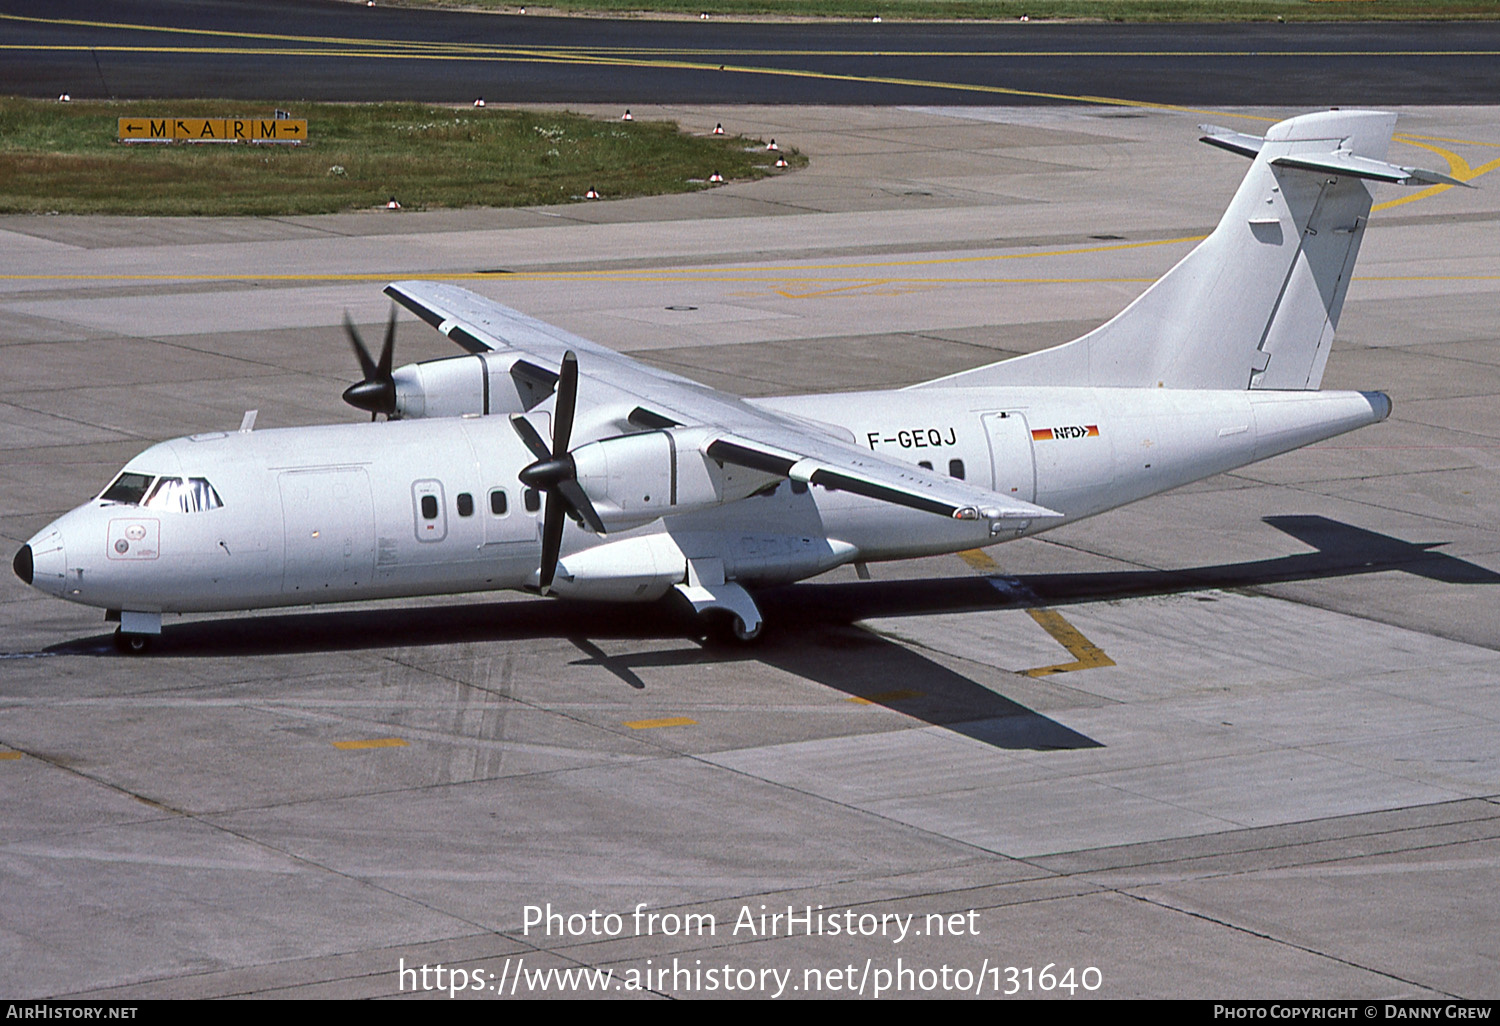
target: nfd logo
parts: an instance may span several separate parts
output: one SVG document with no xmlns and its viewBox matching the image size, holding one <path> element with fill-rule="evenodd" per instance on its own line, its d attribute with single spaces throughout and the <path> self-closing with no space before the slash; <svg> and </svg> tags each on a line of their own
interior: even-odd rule
<svg viewBox="0 0 1500 1026">
<path fill-rule="evenodd" d="M 1032 429 L 1032 441 L 1075 439 L 1093 437 L 1098 437 L 1100 433 L 1098 425 L 1070 425 L 1051 428 Z"/>
</svg>

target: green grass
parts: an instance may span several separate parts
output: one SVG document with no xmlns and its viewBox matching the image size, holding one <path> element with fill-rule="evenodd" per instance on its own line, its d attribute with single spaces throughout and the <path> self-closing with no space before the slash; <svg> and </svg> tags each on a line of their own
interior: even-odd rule
<svg viewBox="0 0 1500 1026">
<path fill-rule="evenodd" d="M 685 192 L 707 187 L 706 178 L 717 171 L 730 181 L 770 175 L 773 154 L 741 137 L 696 137 L 680 132 L 674 123 L 602 121 L 574 114 L 521 111 L 490 107 L 453 109 L 416 104 L 291 105 L 292 115 L 310 120 L 307 146 L 121 144 L 115 141 L 117 117 L 267 117 L 271 110 L 236 101 L 62 102 L 0 98 L 0 212 L 103 213 L 137 215 L 279 215 L 324 213 L 381 206 L 394 195 L 406 210 L 443 207 L 540 205 L 580 200 L 592 186 L 606 198 Z M 784 155 L 793 167 L 806 165 L 805 157 L 790 151 Z"/>
<path fill-rule="evenodd" d="M 901 19 L 1015 20 L 1024 14 L 1033 20 L 1066 19 L 1141 22 L 1178 21 L 1290 21 L 1500 19 L 1500 0 L 549 0 L 544 6 L 527 8 L 531 13 L 566 12 L 699 14 L 869 19 L 873 16 Z M 516 0 L 384 0 L 402 6 L 432 6 L 515 11 L 522 4 Z"/>
</svg>

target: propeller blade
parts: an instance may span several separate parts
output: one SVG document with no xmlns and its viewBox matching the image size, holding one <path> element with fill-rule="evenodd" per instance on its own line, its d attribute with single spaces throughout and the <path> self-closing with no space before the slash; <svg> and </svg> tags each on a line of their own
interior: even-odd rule
<svg viewBox="0 0 1500 1026">
<path fill-rule="evenodd" d="M 376 377 L 378 373 L 378 368 L 346 309 L 343 322 L 346 333 L 350 340 L 361 368 L 362 376 L 367 380 Z"/>
<path fill-rule="evenodd" d="M 570 349 L 564 354 L 561 366 L 554 412 L 554 433 L 552 453 L 553 458 L 562 457 L 568 450 L 574 419 L 578 389 L 578 366 L 575 354 Z"/>
<path fill-rule="evenodd" d="M 344 327 L 361 368 L 362 380 L 345 390 L 342 397 L 348 403 L 356 408 L 370 412 L 373 420 L 377 414 L 383 413 L 390 417 L 396 413 L 396 388 L 391 368 L 393 360 L 396 311 L 393 305 L 387 327 L 379 363 L 374 360 L 347 311 L 344 316 Z"/>
<path fill-rule="evenodd" d="M 535 428 L 523 414 L 511 414 L 510 421 L 513 427 L 523 442 L 539 461 L 544 461 L 550 459 L 552 454 L 550 449 Z"/>
<path fill-rule="evenodd" d="M 553 417 L 553 437 L 550 449 L 535 428 L 523 415 L 515 414 L 510 419 L 514 430 L 537 459 L 518 473 L 521 484 L 546 492 L 542 537 L 542 550 L 539 571 L 539 591 L 548 595 L 556 575 L 566 517 L 570 514 L 590 530 L 603 535 L 606 528 L 583 488 L 577 481 L 577 469 L 569 450 L 578 393 L 578 367 L 576 355 L 570 350 L 564 354 L 558 378 Z"/>
<path fill-rule="evenodd" d="M 539 570 L 539 587 L 542 594 L 547 594 L 554 580 L 559 557 L 561 541 L 564 525 L 564 502 L 559 494 L 549 490 L 545 507 L 541 562 Z"/>
<path fill-rule="evenodd" d="M 382 380 L 391 378 L 397 317 L 397 309 L 394 302 L 391 306 L 380 358 L 377 370 L 378 375 Z"/>
<path fill-rule="evenodd" d="M 558 481 L 555 487 L 558 494 L 575 511 L 590 530 L 597 534 L 606 533 L 603 523 L 585 492 L 573 476 Z"/>
</svg>

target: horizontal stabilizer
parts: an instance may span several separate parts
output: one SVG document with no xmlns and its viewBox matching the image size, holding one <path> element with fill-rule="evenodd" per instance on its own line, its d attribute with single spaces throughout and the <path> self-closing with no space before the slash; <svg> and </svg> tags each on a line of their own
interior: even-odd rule
<svg viewBox="0 0 1500 1026">
<path fill-rule="evenodd" d="M 1264 141 L 1261 137 L 1245 134 L 1226 128 L 1209 124 L 1203 124 L 1198 127 L 1205 134 L 1199 139 L 1204 143 L 1248 157 L 1253 158 L 1259 153 Z"/>
<path fill-rule="evenodd" d="M 1287 155 L 1274 158 L 1270 162 L 1273 166 L 1327 173 L 1401 185 L 1444 184 L 1475 188 L 1471 184 L 1439 172 L 1397 165 L 1355 155 L 1345 150 L 1340 150 L 1325 154 L 1312 155 L 1308 154 Z"/>
<path fill-rule="evenodd" d="M 1345 145 L 1325 154 L 1299 153 L 1274 157 L 1268 162 L 1275 166 L 1335 174 L 1401 185 L 1427 185 L 1444 184 L 1475 188 L 1470 183 L 1436 171 L 1392 164 L 1353 153 Z M 1250 158 L 1258 156 L 1265 142 L 1263 138 L 1210 124 L 1202 124 L 1200 141 Z"/>
</svg>

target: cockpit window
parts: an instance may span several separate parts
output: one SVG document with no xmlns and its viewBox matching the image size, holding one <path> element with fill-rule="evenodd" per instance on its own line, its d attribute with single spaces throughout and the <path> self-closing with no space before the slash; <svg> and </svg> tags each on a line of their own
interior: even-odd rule
<svg viewBox="0 0 1500 1026">
<path fill-rule="evenodd" d="M 135 505 L 139 504 L 153 481 L 153 476 L 126 472 L 120 474 L 115 480 L 99 497 L 101 501 Z"/>
<path fill-rule="evenodd" d="M 204 478 L 161 477 L 144 505 L 153 510 L 193 513 L 221 507 L 222 502 L 211 484 Z"/>
</svg>

